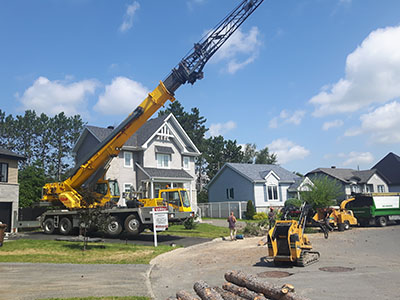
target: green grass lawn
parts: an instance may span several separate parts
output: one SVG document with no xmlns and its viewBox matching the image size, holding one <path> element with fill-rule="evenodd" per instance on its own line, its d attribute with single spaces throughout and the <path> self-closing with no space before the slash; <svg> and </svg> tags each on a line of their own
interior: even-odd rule
<svg viewBox="0 0 400 300">
<path fill-rule="evenodd" d="M 211 239 L 220 237 L 225 236 L 223 237 L 229 236 L 229 229 L 227 228 L 214 226 L 206 223 L 202 223 L 197 225 L 195 229 L 189 230 L 185 229 L 183 225 L 175 225 L 169 226 L 168 230 L 164 232 L 158 232 L 158 234 L 165 235 L 173 235 L 189 237 L 194 237 L 211 238 Z"/>
<path fill-rule="evenodd" d="M 128 297 L 86 297 L 80 298 L 82 297 L 74 298 L 46 298 L 46 300 L 150 300 L 150 298 L 146 297 L 126 296 Z M 45 300 L 43 299 L 38 299 L 41 300 Z"/>
<path fill-rule="evenodd" d="M 174 247 L 160 245 L 157 247 L 149 246 L 117 244 L 89 243 L 86 251 L 83 251 L 83 243 L 75 242 L 52 241 L 34 240 L 22 240 L 9 241 L 5 243 L 0 248 L 0 262 L 19 262 L 42 263 L 63 263 L 86 264 L 147 264 L 155 257 L 163 253 L 174 249 Z"/>
</svg>

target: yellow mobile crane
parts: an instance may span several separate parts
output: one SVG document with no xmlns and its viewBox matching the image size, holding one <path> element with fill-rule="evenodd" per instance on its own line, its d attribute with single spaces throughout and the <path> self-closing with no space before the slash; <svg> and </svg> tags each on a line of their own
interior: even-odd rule
<svg viewBox="0 0 400 300">
<path fill-rule="evenodd" d="M 60 202 L 67 210 L 55 210 L 44 213 L 40 218 L 42 227 L 46 233 L 52 233 L 57 229 L 64 234 L 68 234 L 73 227 L 77 227 L 80 223 L 78 210 L 82 209 L 80 189 L 85 186 L 92 190 L 97 191 L 98 201 L 94 206 L 103 206 L 119 196 L 116 181 L 104 181 L 104 175 L 107 170 L 112 158 L 116 157 L 127 140 L 161 107 L 169 100 L 174 101 L 174 93 L 182 85 L 186 83 L 194 84 L 197 80 L 203 78 L 203 69 L 208 60 L 253 12 L 264 0 L 244 0 L 208 34 L 195 44 L 192 50 L 179 63 L 172 71 L 147 97 L 114 131 L 89 154 L 85 158 L 82 164 L 76 166 L 71 176 L 62 182 L 49 183 L 44 186 L 42 200 L 55 203 Z M 149 227 L 152 222 L 152 218 L 150 213 L 151 207 L 144 206 L 133 208 L 104 210 L 112 216 L 106 230 L 109 235 L 117 235 L 124 230 L 132 234 L 139 234 L 145 227 Z M 193 212 L 174 210 L 169 215 L 171 220 L 181 219 L 193 216 Z M 183 206 L 182 199 L 179 206 Z"/>
</svg>

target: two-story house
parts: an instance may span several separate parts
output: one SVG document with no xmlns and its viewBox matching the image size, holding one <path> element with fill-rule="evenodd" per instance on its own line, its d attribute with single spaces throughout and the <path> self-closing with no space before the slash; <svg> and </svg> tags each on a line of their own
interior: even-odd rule
<svg viewBox="0 0 400 300">
<path fill-rule="evenodd" d="M 118 156 L 112 159 L 109 169 L 104 178 L 118 181 L 121 195 L 131 189 L 142 198 L 152 198 L 158 196 L 158 190 L 168 187 L 173 188 L 179 187 L 187 189 L 194 210 L 197 206 L 196 180 L 195 169 L 195 158 L 201 154 L 174 116 L 170 114 L 148 120 L 123 146 Z M 92 126 L 86 126 L 73 149 L 76 164 L 79 164 L 93 147 L 100 143 L 113 131 L 112 127 L 104 128 Z"/>
<path fill-rule="evenodd" d="M 371 170 L 375 169 L 387 180 L 388 184 L 388 192 L 400 192 L 400 157 L 392 152 L 390 152 L 376 164 L 371 168 Z"/>
<path fill-rule="evenodd" d="M 8 225 L 6 232 L 16 232 L 16 223 L 18 219 L 19 197 L 18 170 L 18 161 L 26 159 L 24 157 L 6 149 L 0 147 L 0 221 L 4 224 Z"/>
<path fill-rule="evenodd" d="M 337 200 L 342 200 L 350 197 L 352 193 L 370 193 L 374 192 L 381 193 L 388 191 L 388 185 L 384 177 L 382 177 L 376 169 L 368 170 L 356 170 L 332 167 L 330 168 L 318 168 L 306 174 L 306 176 L 312 180 L 321 176 L 326 176 L 331 179 L 336 181 L 340 184 L 343 194 L 342 199 Z"/>
</svg>

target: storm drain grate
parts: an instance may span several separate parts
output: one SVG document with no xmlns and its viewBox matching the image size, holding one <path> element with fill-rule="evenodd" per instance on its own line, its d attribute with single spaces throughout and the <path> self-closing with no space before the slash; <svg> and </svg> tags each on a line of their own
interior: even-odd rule
<svg viewBox="0 0 400 300">
<path fill-rule="evenodd" d="M 287 277 L 293 275 L 293 273 L 286 272 L 282 271 L 268 271 L 266 272 L 258 273 L 257 276 L 263 278 L 280 278 Z"/>
<path fill-rule="evenodd" d="M 325 267 L 319 268 L 319 270 L 327 272 L 347 272 L 352 271 L 356 268 L 343 267 L 339 266 L 335 266 L 331 267 Z"/>
</svg>

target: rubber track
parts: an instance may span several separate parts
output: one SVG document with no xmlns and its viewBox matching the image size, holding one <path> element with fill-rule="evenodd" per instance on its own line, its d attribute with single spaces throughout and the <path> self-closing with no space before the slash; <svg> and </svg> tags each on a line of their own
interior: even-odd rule
<svg viewBox="0 0 400 300">
<path fill-rule="evenodd" d="M 296 262 L 296 265 L 300 267 L 304 267 L 317 262 L 319 261 L 320 253 L 315 251 L 310 251 L 302 250 L 299 258 Z"/>
</svg>

